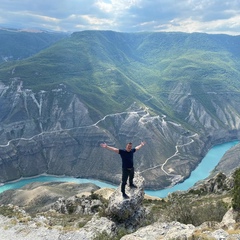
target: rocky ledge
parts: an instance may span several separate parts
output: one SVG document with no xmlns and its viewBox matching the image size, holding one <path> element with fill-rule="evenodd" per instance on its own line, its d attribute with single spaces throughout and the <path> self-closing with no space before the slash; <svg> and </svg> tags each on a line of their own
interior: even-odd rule
<svg viewBox="0 0 240 240">
<path fill-rule="evenodd" d="M 126 191 L 130 198 L 124 200 L 120 191 L 120 186 L 111 194 L 108 200 L 101 198 L 95 199 L 97 192 L 103 194 L 99 189 L 95 189 L 92 185 L 86 185 L 87 189 L 66 184 L 60 183 L 58 185 L 72 190 L 81 189 L 81 192 L 69 197 L 65 191 L 65 195 L 52 203 L 48 211 L 35 214 L 30 216 L 22 207 L 11 205 L 2 205 L 0 209 L 5 207 L 10 214 L 8 217 L 0 215 L 0 224 L 1 240 L 28 240 L 33 239 L 38 240 L 68 240 L 79 239 L 83 240 L 106 239 L 136 240 L 163 239 L 225 239 L 227 240 L 240 239 L 240 235 L 238 219 L 238 213 L 229 208 L 220 222 L 212 221 L 203 223 L 199 226 L 195 226 L 191 224 L 185 224 L 175 221 L 163 221 L 163 217 L 159 215 L 158 220 L 151 224 L 147 221 L 149 213 L 148 209 L 144 204 L 144 178 L 137 173 L 134 180 L 137 188 L 132 189 L 127 186 Z M 72 228 L 67 228 L 67 224 L 53 224 L 53 219 L 59 216 L 71 216 L 68 220 L 74 223 Z M 33 187 L 40 189 L 39 183 L 20 191 L 22 196 L 28 192 Z M 214 179 L 205 183 L 215 187 L 214 181 L 219 181 L 219 175 Z M 85 216 L 93 216 L 83 223 L 80 219 Z M 212 189 L 217 189 L 206 187 L 213 194 Z M 218 186 L 217 191 L 219 197 L 220 189 Z M 220 178 L 225 181 L 227 178 Z M 202 189 L 203 184 L 199 185 Z M 110 191 L 107 191 L 108 196 Z"/>
<path fill-rule="evenodd" d="M 127 199 L 124 199 L 121 194 L 120 187 L 112 194 L 109 200 L 108 207 L 106 210 L 106 213 L 108 217 L 118 222 L 132 223 L 130 225 L 134 222 L 139 222 L 144 218 L 145 214 L 144 207 L 143 209 L 142 204 L 144 197 L 144 179 L 137 173 L 135 177 L 135 184 L 137 188 L 134 188 L 126 187 L 126 191 L 127 195 L 131 198 Z"/>
</svg>

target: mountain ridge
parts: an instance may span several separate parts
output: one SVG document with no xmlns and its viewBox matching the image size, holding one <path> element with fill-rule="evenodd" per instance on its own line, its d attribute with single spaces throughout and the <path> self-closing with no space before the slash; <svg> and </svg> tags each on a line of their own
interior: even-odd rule
<svg viewBox="0 0 240 240">
<path fill-rule="evenodd" d="M 31 31 L 12 29 L 0 29 L 0 64 L 11 61 L 22 60 L 33 55 L 46 48 L 50 46 L 61 39 L 66 37 L 68 34 L 61 33 L 57 33 L 42 31 Z"/>
</svg>

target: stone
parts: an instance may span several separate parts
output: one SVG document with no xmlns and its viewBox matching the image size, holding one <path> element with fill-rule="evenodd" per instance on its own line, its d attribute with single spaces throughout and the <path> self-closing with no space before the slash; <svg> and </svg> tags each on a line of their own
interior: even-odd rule
<svg viewBox="0 0 240 240">
<path fill-rule="evenodd" d="M 131 222 L 130 219 L 135 218 L 136 218 L 136 215 L 142 218 L 144 214 L 144 211 L 142 207 L 142 203 L 144 199 L 144 178 L 140 176 L 140 174 L 136 172 L 135 174 L 134 183 L 137 187 L 138 188 L 131 188 L 127 185 L 125 191 L 126 189 L 126 193 L 129 197 L 129 199 L 124 199 L 121 192 L 121 183 L 120 185 L 112 195 L 110 196 L 108 206 L 106 210 L 106 213 L 108 217 L 118 222 L 123 222 L 127 220 Z"/>
<path fill-rule="evenodd" d="M 221 226 L 230 230 L 233 230 L 235 227 L 235 225 L 237 221 L 236 220 L 239 214 L 236 210 L 235 212 L 231 207 L 225 214 L 220 224 Z"/>
<path fill-rule="evenodd" d="M 188 225 L 182 224 L 178 222 L 163 223 L 159 222 L 155 222 L 154 224 L 138 229 L 137 231 L 131 234 L 126 235 L 120 239 L 123 240 L 147 240 L 168 239 L 187 239 L 192 236 L 193 232 L 194 232 L 195 228 L 193 225 L 189 224 Z"/>
</svg>

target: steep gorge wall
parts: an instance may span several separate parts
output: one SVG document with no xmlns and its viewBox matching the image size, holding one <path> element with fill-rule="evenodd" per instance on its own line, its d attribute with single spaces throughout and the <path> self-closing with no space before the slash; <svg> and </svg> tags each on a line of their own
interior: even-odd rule
<svg viewBox="0 0 240 240">
<path fill-rule="evenodd" d="M 120 148 L 124 148 L 127 141 L 132 141 L 134 145 L 138 145 L 142 139 L 148 143 L 135 154 L 135 167 L 146 179 L 146 188 L 162 188 L 183 180 L 190 175 L 191 171 L 195 168 L 210 146 L 214 144 L 239 138 L 239 120 L 238 99 L 231 95 L 225 96 L 229 101 L 221 101 L 212 99 L 215 115 L 205 109 L 191 92 L 179 94 L 179 89 L 186 89 L 187 85 L 174 87 L 168 97 L 169 105 L 172 105 L 174 110 L 180 114 L 186 114 L 186 125 L 180 124 L 167 116 L 151 115 L 147 108 L 143 108 L 134 103 L 123 113 L 114 113 L 104 116 L 95 123 L 90 117 L 87 106 L 82 103 L 81 97 L 68 91 L 61 83 L 58 88 L 52 91 L 35 93 L 28 89 L 24 89 L 20 79 L 15 79 L 10 86 L 0 85 L 0 182 L 3 182 L 36 175 L 44 173 L 58 175 L 64 175 L 88 178 L 93 178 L 118 183 L 121 179 L 121 160 L 117 154 L 103 149 L 99 146 L 101 142 L 106 142 L 110 145 Z"/>
</svg>

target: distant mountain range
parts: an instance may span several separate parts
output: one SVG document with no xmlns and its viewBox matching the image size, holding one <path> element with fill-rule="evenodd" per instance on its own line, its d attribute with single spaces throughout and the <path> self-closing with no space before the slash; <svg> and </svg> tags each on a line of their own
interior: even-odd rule
<svg viewBox="0 0 240 240">
<path fill-rule="evenodd" d="M 32 30 L 8 29 L 0 28 L 0 63 L 23 59 L 31 56 L 48 47 L 57 41 L 67 36 L 67 34 L 61 33 L 55 33 L 47 32 Z"/>
<path fill-rule="evenodd" d="M 127 141 L 131 140 L 136 146 L 142 139 L 148 143 L 136 155 L 135 168 L 143 174 L 148 188 L 162 188 L 183 180 L 190 175 L 211 145 L 239 138 L 240 120 L 240 48 L 240 36 L 214 35 L 199 33 L 121 33 L 109 31 L 89 31 L 77 32 L 70 35 L 51 33 L 10 32 L 2 30 L 0 40 L 2 61 L 0 65 L 0 150 L 2 161 L 0 168 L 0 181 L 12 180 L 24 176 L 31 176 L 45 172 L 53 174 L 63 174 L 75 176 L 96 178 L 117 183 L 120 178 L 121 166 L 119 156 L 100 148 L 99 144 L 103 141 L 123 149 Z"/>
</svg>

